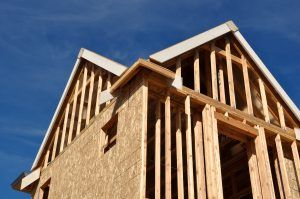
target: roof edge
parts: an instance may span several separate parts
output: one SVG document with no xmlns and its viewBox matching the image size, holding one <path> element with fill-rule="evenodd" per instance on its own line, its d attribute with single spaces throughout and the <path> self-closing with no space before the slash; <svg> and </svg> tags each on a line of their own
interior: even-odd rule
<svg viewBox="0 0 300 199">
<path fill-rule="evenodd" d="M 42 152 L 49 137 L 54 124 L 57 117 L 65 99 L 68 91 L 70 89 L 71 83 L 72 82 L 80 64 L 82 59 L 83 58 L 108 71 L 118 76 L 119 76 L 124 73 L 127 69 L 127 67 L 121 64 L 110 59 L 93 52 L 84 48 L 81 48 L 78 53 L 76 61 L 74 65 L 70 76 L 67 82 L 67 84 L 59 101 L 59 103 L 55 111 L 50 123 L 38 152 L 32 165 L 31 170 L 33 170 L 36 166 L 41 156 Z"/>
</svg>

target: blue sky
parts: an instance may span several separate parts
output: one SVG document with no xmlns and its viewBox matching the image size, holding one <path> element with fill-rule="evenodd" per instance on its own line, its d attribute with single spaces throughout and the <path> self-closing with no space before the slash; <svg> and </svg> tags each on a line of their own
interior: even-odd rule
<svg viewBox="0 0 300 199">
<path fill-rule="evenodd" d="M 146 58 L 151 54 L 161 49 L 220 24 L 231 19 L 239 26 L 241 32 L 268 67 L 276 78 L 294 101 L 298 107 L 300 103 L 299 73 L 300 69 L 300 1 L 256 0 L 248 1 L 234 0 L 230 1 L 220 0 L 193 0 L 179 1 L 123 0 L 98 1 L 94 0 L 50 0 L 25 0 L 0 0 L 0 86 L 0 191 L 2 198 L 28 198 L 28 195 L 13 191 L 10 187 L 10 183 L 24 170 L 29 170 L 54 112 L 76 59 L 79 49 L 84 47 L 130 66 L 139 57 Z"/>
</svg>

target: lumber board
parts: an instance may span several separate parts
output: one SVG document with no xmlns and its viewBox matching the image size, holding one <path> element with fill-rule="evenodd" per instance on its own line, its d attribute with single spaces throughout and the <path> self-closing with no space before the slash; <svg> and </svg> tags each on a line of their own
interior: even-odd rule
<svg viewBox="0 0 300 199">
<path fill-rule="evenodd" d="M 156 109 L 155 116 L 156 114 L 155 132 L 155 198 L 158 199 L 161 197 L 161 170 L 160 172 L 161 166 L 161 105 L 159 100 L 156 105 Z"/>
<path fill-rule="evenodd" d="M 267 100 L 265 89 L 265 87 L 263 82 L 260 78 L 258 79 L 260 91 L 262 103 L 263 109 L 265 120 L 266 122 L 270 123 L 270 119 Z"/>
<path fill-rule="evenodd" d="M 281 128 L 286 129 L 285 119 L 282 104 L 281 106 L 280 102 L 277 101 L 277 106 L 279 118 L 279 120 Z"/>
<path fill-rule="evenodd" d="M 248 68 L 246 59 L 242 54 L 242 61 L 243 75 L 245 90 L 246 95 L 247 109 L 248 114 L 253 115 L 253 107 L 251 94 L 250 81 L 249 82 Z"/>
<path fill-rule="evenodd" d="M 68 102 L 65 112 L 64 117 L 63 127 L 61 139 L 60 147 L 59 151 L 62 152 L 64 148 L 64 145 L 66 137 L 65 137 L 68 120 L 68 118 L 70 105 Z"/>
<path fill-rule="evenodd" d="M 212 98 L 216 100 L 218 100 L 218 83 L 217 74 L 216 57 L 216 53 L 214 49 L 212 48 L 216 45 L 214 44 L 216 43 L 212 42 L 211 47 L 210 58 L 211 68 L 211 72 L 212 88 Z"/>
<path fill-rule="evenodd" d="M 299 189 L 300 187 L 300 162 L 298 149 L 296 141 L 293 141 L 291 145 L 292 153 L 295 167 L 297 180 L 298 184 Z"/>
<path fill-rule="evenodd" d="M 86 65 L 83 70 L 84 70 L 83 75 L 83 79 L 81 95 L 79 108 L 78 119 L 77 124 L 76 135 L 79 135 L 81 128 L 82 116 L 84 103 L 85 95 L 86 85 L 87 77 L 87 73 L 88 71 Z"/>
<path fill-rule="evenodd" d="M 226 53 L 226 57 L 227 69 L 228 81 L 229 89 L 230 105 L 235 108 L 236 108 L 235 92 L 234 87 L 233 69 L 232 68 L 232 59 L 230 47 L 230 42 L 228 38 L 226 38 L 226 47 L 225 45 Z"/>
<path fill-rule="evenodd" d="M 264 128 L 257 126 L 258 131 L 259 135 L 255 138 L 255 145 L 258 163 L 259 171 L 261 182 L 261 186 L 262 190 L 263 198 L 270 198 L 275 199 L 275 194 L 272 177 L 269 159 L 268 154 L 268 152 L 265 135 Z"/>
<path fill-rule="evenodd" d="M 262 199 L 261 186 L 259 176 L 258 165 L 257 161 L 257 157 L 255 149 L 255 145 L 254 140 L 250 140 L 246 145 L 247 150 L 248 162 L 249 171 L 251 184 L 253 198 Z"/>
<path fill-rule="evenodd" d="M 274 167 L 276 175 L 277 182 L 279 191 L 280 198 L 284 198 L 283 186 L 282 181 L 280 170 L 277 153 L 276 148 L 272 148 L 274 149 L 271 151 L 273 151 L 274 161 Z"/>
<path fill-rule="evenodd" d="M 203 137 L 202 124 L 201 119 L 198 113 L 195 114 L 194 129 L 194 142 L 195 150 L 196 170 L 196 176 L 197 184 L 196 182 L 197 188 L 197 199 L 206 198 L 206 193 L 205 174 L 204 156 L 203 141 Z"/>
<path fill-rule="evenodd" d="M 68 136 L 68 144 L 71 143 L 72 139 L 73 131 L 74 127 L 74 123 L 76 112 L 77 102 L 78 94 L 79 84 L 79 80 L 77 80 L 75 88 L 74 99 L 72 107 L 72 111 L 71 115 L 70 126 Z"/>
<path fill-rule="evenodd" d="M 102 89 L 103 78 L 102 77 L 102 69 L 100 69 L 98 80 L 97 92 L 96 99 L 95 114 L 96 115 L 98 115 L 100 111 L 100 105 L 99 100 L 100 102 L 100 96 Z"/>
<path fill-rule="evenodd" d="M 168 90 L 166 94 L 165 107 L 165 197 L 166 199 L 170 199 L 172 197 L 171 194 L 171 110 L 170 93 Z"/>
<path fill-rule="evenodd" d="M 186 96 L 185 103 L 185 107 L 186 125 L 186 141 L 187 159 L 187 169 L 188 187 L 188 197 L 189 199 L 193 199 L 194 197 L 194 182 L 193 165 L 193 161 L 192 144 L 191 119 L 190 96 Z"/>
<path fill-rule="evenodd" d="M 144 75 L 143 74 L 142 87 L 142 93 L 143 97 L 142 104 L 142 123 L 141 142 L 142 140 L 141 147 L 141 156 L 142 154 L 141 162 L 142 162 L 141 166 L 141 170 L 140 195 L 140 199 L 145 199 L 146 197 L 146 183 L 147 163 L 147 125 L 148 105 L 148 81 Z"/>
<path fill-rule="evenodd" d="M 94 83 L 95 75 L 94 66 L 91 70 L 90 85 L 89 84 L 88 99 L 87 111 L 86 116 L 86 125 L 88 125 L 90 121 L 91 112 L 92 100 L 93 93 L 94 87 Z"/>
<path fill-rule="evenodd" d="M 177 183 L 178 191 L 177 189 L 179 199 L 184 199 L 184 188 L 183 173 L 183 169 L 182 144 L 182 138 L 181 115 L 181 111 L 179 110 L 177 110 L 176 117 L 176 148 L 177 166 Z"/>
<path fill-rule="evenodd" d="M 58 140 L 60 129 L 59 125 L 56 129 L 54 140 L 53 148 L 51 160 L 52 161 L 55 159 L 56 155 L 57 148 Z"/>
<path fill-rule="evenodd" d="M 292 198 L 291 191 L 289 184 L 289 181 L 286 166 L 284 155 L 282 147 L 280 135 L 277 135 L 275 138 L 275 142 L 277 154 L 279 165 L 281 176 L 283 187 L 285 198 Z"/>
<path fill-rule="evenodd" d="M 199 50 L 197 49 L 195 50 L 194 61 L 194 89 L 196 92 L 200 92 L 200 65 L 199 54 Z"/>
<path fill-rule="evenodd" d="M 226 98 L 225 89 L 224 74 L 224 69 L 223 64 L 221 58 L 220 60 L 219 63 L 220 61 L 218 72 L 219 87 L 219 91 L 220 101 L 225 104 L 226 104 Z"/>
<path fill-rule="evenodd" d="M 45 156 L 43 168 L 46 168 L 48 165 L 49 155 L 50 153 L 50 149 L 48 149 Z"/>
</svg>

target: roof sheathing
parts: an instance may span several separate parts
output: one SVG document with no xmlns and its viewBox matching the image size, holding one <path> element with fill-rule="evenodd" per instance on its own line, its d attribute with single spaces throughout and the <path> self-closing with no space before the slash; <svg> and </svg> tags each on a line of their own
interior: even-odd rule
<svg viewBox="0 0 300 199">
<path fill-rule="evenodd" d="M 68 80 L 68 81 L 58 105 L 53 116 L 44 138 L 37 154 L 32 166 L 31 170 L 35 168 L 41 156 L 48 139 L 55 123 L 57 117 L 58 117 L 60 109 L 61 109 L 66 98 L 72 82 L 83 58 L 84 59 L 91 62 L 96 65 L 118 76 L 119 76 L 124 73 L 127 69 L 127 67 L 121 64 L 111 60 L 107 58 L 93 52 L 83 48 L 81 48 L 74 66 L 72 70 L 71 75 Z"/>
</svg>

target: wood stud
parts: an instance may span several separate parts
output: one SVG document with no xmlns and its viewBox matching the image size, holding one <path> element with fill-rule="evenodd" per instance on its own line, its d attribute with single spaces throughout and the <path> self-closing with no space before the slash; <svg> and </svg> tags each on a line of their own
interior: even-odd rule
<svg viewBox="0 0 300 199">
<path fill-rule="evenodd" d="M 170 93 L 171 92 L 167 91 L 167 96 L 165 102 L 165 197 L 166 199 L 170 199 L 172 197 L 171 194 L 171 108 L 170 97 Z"/>
<path fill-rule="evenodd" d="M 156 114 L 155 133 L 155 198 L 158 199 L 159 199 L 161 195 L 161 191 L 160 189 L 161 185 L 160 180 L 161 182 L 161 173 L 160 169 L 161 161 L 161 105 L 159 101 L 158 101 L 156 106 L 156 110 L 155 114 Z"/>
<path fill-rule="evenodd" d="M 194 197 L 194 182 L 193 175 L 194 177 L 193 170 L 193 163 L 192 144 L 191 119 L 190 100 L 190 96 L 187 96 L 185 100 L 185 107 L 186 125 L 186 141 L 187 159 L 187 169 L 188 187 L 188 197 L 189 199 L 193 199 Z"/>
</svg>

